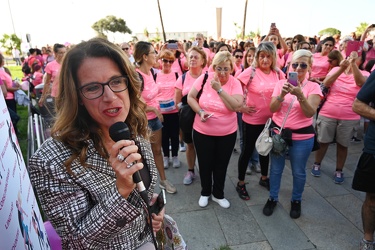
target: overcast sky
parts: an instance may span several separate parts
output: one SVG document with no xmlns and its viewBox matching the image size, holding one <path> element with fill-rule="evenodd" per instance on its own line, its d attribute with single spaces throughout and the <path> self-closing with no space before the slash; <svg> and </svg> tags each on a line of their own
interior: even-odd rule
<svg viewBox="0 0 375 250">
<path fill-rule="evenodd" d="M 150 32 L 155 32 L 157 27 L 161 33 L 160 19 L 156 0 L 107 0 L 103 1 L 71 0 L 61 1 L 47 0 L 0 0 L 0 6 L 1 14 L 0 35 L 15 33 L 23 39 L 28 32 L 31 36 L 33 45 L 40 47 L 47 44 L 70 42 L 74 43 L 94 37 L 95 33 L 91 28 L 92 24 L 108 15 L 114 15 L 125 20 L 128 27 L 135 33 L 142 33 L 145 28 Z M 375 23 L 375 0 L 344 0 L 340 1 L 326 0 L 303 1 L 285 0 L 266 0 L 260 1 L 248 0 L 246 33 L 259 30 L 263 36 L 268 30 L 271 22 L 275 22 L 283 37 L 292 36 L 299 33 L 308 36 L 316 35 L 320 30 L 331 27 L 341 30 L 343 35 L 350 34 L 362 22 Z M 159 0 L 163 17 L 165 31 L 170 32 L 187 31 L 185 32 L 207 31 L 209 36 L 216 38 L 216 7 L 222 7 L 222 36 L 226 38 L 234 38 L 236 34 L 235 22 L 242 26 L 245 0 L 190 0 L 186 1 L 176 0 Z M 128 40 L 131 36 L 118 36 L 116 40 Z M 10 11 L 13 18 L 13 26 Z"/>
</svg>

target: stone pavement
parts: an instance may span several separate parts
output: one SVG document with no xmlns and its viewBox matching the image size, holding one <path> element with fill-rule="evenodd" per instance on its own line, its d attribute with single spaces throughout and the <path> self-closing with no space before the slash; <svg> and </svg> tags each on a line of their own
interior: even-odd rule
<svg viewBox="0 0 375 250">
<path fill-rule="evenodd" d="M 360 240 L 362 236 L 361 208 L 364 197 L 364 193 L 352 190 L 351 185 L 357 161 L 363 147 L 363 140 L 359 143 L 351 143 L 344 169 L 345 182 L 341 185 L 335 184 L 333 180 L 333 173 L 335 169 L 336 145 L 331 143 L 325 158 L 322 163 L 322 175 L 318 179 L 310 174 L 314 153 L 311 154 L 307 165 L 307 180 L 302 202 L 302 213 L 300 218 L 294 220 L 289 216 L 292 185 L 292 178 L 289 160 L 287 163 L 283 175 L 279 197 L 279 203 L 270 217 L 264 216 L 262 210 L 268 198 L 268 191 L 258 183 L 261 174 L 255 173 L 246 176 L 247 188 L 251 198 L 248 202 L 240 199 L 235 189 L 237 182 L 237 169 L 238 153 L 233 153 L 228 167 L 225 190 L 225 196 L 230 202 L 232 206 L 228 209 L 224 209 L 210 199 L 207 207 L 201 209 L 198 204 L 201 189 L 199 176 L 192 184 L 187 186 L 182 183 L 183 177 L 187 170 L 185 153 L 178 152 L 182 167 L 175 169 L 170 166 L 166 171 L 167 178 L 175 185 L 178 190 L 176 194 L 167 194 L 166 213 L 174 218 L 190 250 L 206 250 L 219 249 L 224 246 L 228 246 L 234 250 L 277 249 L 286 250 L 319 249 L 323 250 L 332 249 L 358 249 Z M 362 140 L 362 134 L 359 130 L 359 136 Z M 238 142 L 236 148 L 239 149 Z"/>
</svg>

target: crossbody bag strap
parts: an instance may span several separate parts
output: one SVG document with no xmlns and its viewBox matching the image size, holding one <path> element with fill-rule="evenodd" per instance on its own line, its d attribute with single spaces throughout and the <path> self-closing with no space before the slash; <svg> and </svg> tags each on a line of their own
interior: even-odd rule
<svg viewBox="0 0 375 250">
<path fill-rule="evenodd" d="M 208 76 L 208 71 L 206 71 L 204 78 L 202 83 L 201 88 L 198 93 L 197 95 L 197 99 L 198 101 L 203 91 L 203 89 L 207 80 Z"/>
<path fill-rule="evenodd" d="M 281 133 L 283 129 L 286 122 L 287 118 L 289 114 L 293 104 L 296 99 L 297 99 L 295 95 L 289 106 L 286 114 L 284 118 L 281 126 L 279 130 L 280 134 Z"/>
</svg>

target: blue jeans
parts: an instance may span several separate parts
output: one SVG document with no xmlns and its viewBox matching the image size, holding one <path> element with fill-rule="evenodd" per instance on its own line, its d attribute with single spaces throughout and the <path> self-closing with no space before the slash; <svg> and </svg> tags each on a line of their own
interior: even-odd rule
<svg viewBox="0 0 375 250">
<path fill-rule="evenodd" d="M 302 193 L 303 193 L 306 180 L 306 164 L 314 144 L 314 137 L 306 140 L 293 140 L 293 146 L 289 147 L 288 153 L 291 164 L 293 179 L 293 184 L 292 201 L 302 201 Z M 273 154 L 271 150 L 270 183 L 270 198 L 274 200 L 278 201 L 278 195 L 280 188 L 282 174 L 285 166 L 285 156 L 283 155 L 281 156 Z"/>
</svg>

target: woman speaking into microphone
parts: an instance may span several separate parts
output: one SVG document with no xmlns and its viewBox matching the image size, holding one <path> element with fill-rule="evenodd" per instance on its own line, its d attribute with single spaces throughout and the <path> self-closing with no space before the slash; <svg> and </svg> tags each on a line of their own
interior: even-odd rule
<svg viewBox="0 0 375 250">
<path fill-rule="evenodd" d="M 145 249 L 155 249 L 153 242 L 153 232 L 159 231 L 164 215 L 163 209 L 158 215 L 152 214 L 152 223 L 148 223 L 147 203 L 142 199 L 133 180 L 133 173 L 140 171 L 147 192 L 148 200 L 152 199 L 157 177 L 156 169 L 150 144 L 147 139 L 147 122 L 144 103 L 140 101 L 140 83 L 133 67 L 119 47 L 103 39 L 95 38 L 86 42 L 82 42 L 67 52 L 61 66 L 59 93 L 56 103 L 56 119 L 51 132 L 51 136 L 31 158 L 29 164 L 30 178 L 37 192 L 43 211 L 61 238 L 63 249 Z M 109 127 L 118 122 L 125 122 L 130 130 L 132 140 L 113 141 L 110 136 Z"/>
</svg>

